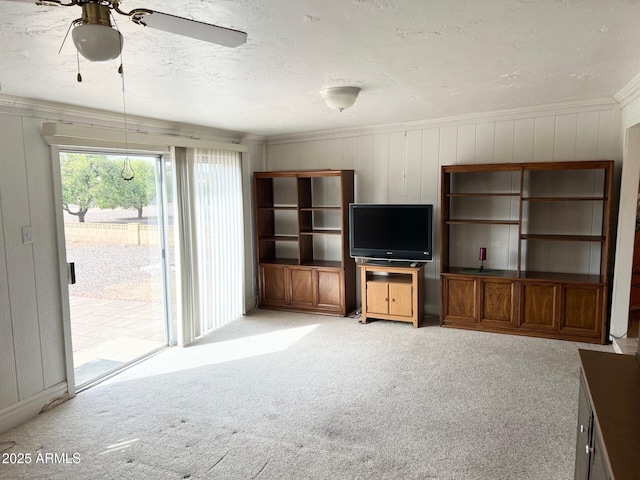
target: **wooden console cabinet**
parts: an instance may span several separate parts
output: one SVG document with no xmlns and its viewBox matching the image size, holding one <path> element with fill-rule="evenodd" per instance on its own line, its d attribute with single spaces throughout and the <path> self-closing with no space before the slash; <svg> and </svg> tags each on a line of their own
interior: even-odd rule
<svg viewBox="0 0 640 480">
<path fill-rule="evenodd" d="M 636 412 L 640 403 L 640 357 L 579 349 L 581 364 L 581 375 L 578 410 L 578 419 L 576 445 L 575 480 L 631 480 L 640 478 L 640 418 Z"/>
<path fill-rule="evenodd" d="M 361 323 L 366 323 L 369 318 L 407 322 L 412 323 L 414 328 L 418 328 L 423 315 L 423 288 L 422 264 L 414 267 L 393 265 L 377 265 L 365 263 L 361 265 L 362 313 Z"/>
<path fill-rule="evenodd" d="M 613 161 L 581 161 L 570 162 L 528 163 L 443 166 L 442 173 L 440 273 L 441 281 L 441 326 L 599 343 L 607 343 L 611 199 L 613 175 Z M 479 272 L 478 247 L 487 247 L 489 271 Z"/>
<path fill-rule="evenodd" d="M 254 192 L 258 270 L 259 308 L 301 311 L 346 316 L 355 309 L 355 261 L 349 257 L 348 240 L 348 204 L 354 201 L 354 170 L 321 170 L 317 171 L 290 171 L 258 172 L 254 173 Z"/>
</svg>

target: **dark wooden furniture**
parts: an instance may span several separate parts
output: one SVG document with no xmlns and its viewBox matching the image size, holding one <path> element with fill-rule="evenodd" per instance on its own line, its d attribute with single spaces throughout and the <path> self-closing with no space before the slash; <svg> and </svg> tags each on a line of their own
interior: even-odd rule
<svg viewBox="0 0 640 480">
<path fill-rule="evenodd" d="M 638 338 L 639 334 L 640 318 L 640 232 L 636 231 L 635 235 L 634 246 L 631 284 L 630 292 L 629 313 L 629 319 L 628 324 L 627 337 L 632 338 Z"/>
<path fill-rule="evenodd" d="M 575 480 L 634 480 L 640 478 L 640 417 L 637 413 L 640 402 L 640 362 L 635 356 L 585 350 L 580 350 L 581 370 L 581 382 L 579 402 L 575 473 Z"/>
<path fill-rule="evenodd" d="M 359 266 L 361 270 L 362 323 L 367 323 L 367 319 L 373 318 L 413 323 L 414 329 L 418 327 L 423 315 L 423 285 L 422 264 L 415 266 L 379 265 L 364 263 Z"/>
<path fill-rule="evenodd" d="M 346 316 L 355 309 L 355 262 L 348 254 L 348 204 L 354 201 L 354 170 L 320 170 L 316 171 L 291 171 L 255 172 L 254 177 L 255 224 L 259 280 L 259 307 L 264 308 L 330 314 Z"/>
<path fill-rule="evenodd" d="M 566 162 L 442 166 L 441 231 L 441 326 L 599 343 L 607 343 L 607 332 L 611 203 L 613 172 L 613 161 Z M 488 247 L 489 266 L 497 275 L 474 271 L 480 264 L 477 256 L 479 246 Z"/>
</svg>

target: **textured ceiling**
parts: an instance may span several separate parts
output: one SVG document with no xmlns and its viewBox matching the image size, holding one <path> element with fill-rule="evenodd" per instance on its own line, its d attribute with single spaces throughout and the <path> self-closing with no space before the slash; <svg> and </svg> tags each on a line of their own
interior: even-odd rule
<svg viewBox="0 0 640 480">
<path fill-rule="evenodd" d="M 640 0 L 480 0 L 476 1 L 396 0 L 217 0 L 123 0 L 122 9 L 143 7 L 247 31 L 248 42 L 234 50 L 135 25 L 125 17 L 115 17 L 125 38 L 124 52 L 126 108 L 128 114 L 265 135 L 390 124 L 545 104 L 611 97 L 640 72 Z M 70 39 L 57 54 L 70 22 L 80 15 L 80 7 L 46 7 L 0 0 L 0 79 L 1 93 L 123 112 L 122 82 L 116 71 L 119 61 L 92 63 L 80 58 L 83 83 L 76 83 L 77 63 L 74 47 Z M 333 85 L 356 85 L 363 89 L 355 106 L 341 113 L 326 108 L 318 91 Z"/>
</svg>

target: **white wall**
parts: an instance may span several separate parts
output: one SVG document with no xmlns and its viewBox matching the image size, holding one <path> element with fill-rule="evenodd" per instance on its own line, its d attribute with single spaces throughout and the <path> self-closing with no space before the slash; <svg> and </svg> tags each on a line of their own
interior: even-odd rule
<svg viewBox="0 0 640 480">
<path fill-rule="evenodd" d="M 265 168 L 266 154 L 266 145 L 264 141 L 245 138 L 241 143 L 249 147 L 249 152 L 243 154 L 243 183 L 244 205 L 245 251 L 245 309 L 248 311 L 257 307 L 258 300 L 257 267 L 256 252 L 254 232 L 253 197 L 253 173 L 256 171 L 263 171 Z"/>
<path fill-rule="evenodd" d="M 35 119 L 18 115 L 0 114 L 0 221 L 2 229 L 0 236 L 0 353 L 0 410 L 66 380 L 64 358 L 58 265 L 51 164 L 48 146 L 41 141 L 31 141 L 39 129 Z M 22 244 L 20 229 L 25 226 L 33 226 L 34 244 Z"/>
<path fill-rule="evenodd" d="M 436 205 L 434 223 L 435 262 L 426 266 L 426 312 L 432 314 L 439 314 L 439 259 L 440 167 L 444 165 L 479 163 L 539 162 L 608 159 L 620 161 L 619 134 L 619 112 L 615 102 L 593 105 L 539 108 L 534 112 L 526 111 L 454 121 L 366 130 L 322 133 L 314 135 L 269 138 L 267 150 L 267 170 L 328 168 L 339 169 L 354 169 L 356 174 L 356 202 L 429 203 Z"/>
<path fill-rule="evenodd" d="M 0 96 L 0 432 L 38 412 L 48 402 L 66 392 L 66 372 L 58 247 L 51 150 L 41 137 L 42 122 L 72 122 L 82 125 L 123 128 L 119 115 L 10 98 L 7 102 Z M 241 140 L 237 134 L 183 125 L 179 126 L 155 120 L 128 118 L 129 130 L 198 137 L 204 140 L 235 142 Z M 245 201 L 250 207 L 250 172 L 263 167 L 264 143 L 254 139 L 245 157 L 244 172 Z M 251 303 L 255 293 L 251 280 L 254 276 L 253 255 L 248 247 L 245 276 L 248 280 L 247 303 Z M 20 229 L 25 226 L 33 226 L 33 244 L 22 244 Z M 249 219 L 246 224 L 249 245 L 254 233 Z M 250 208 L 246 216 L 250 219 Z"/>
<path fill-rule="evenodd" d="M 615 261 L 616 268 L 614 278 L 612 297 L 611 324 L 611 333 L 618 337 L 625 335 L 628 327 L 629 305 L 635 234 L 635 223 L 640 173 L 640 95 L 635 98 L 622 102 L 621 115 L 620 142 L 624 144 L 624 151 L 622 169 L 622 177 L 620 187 L 620 200 Z"/>
</svg>

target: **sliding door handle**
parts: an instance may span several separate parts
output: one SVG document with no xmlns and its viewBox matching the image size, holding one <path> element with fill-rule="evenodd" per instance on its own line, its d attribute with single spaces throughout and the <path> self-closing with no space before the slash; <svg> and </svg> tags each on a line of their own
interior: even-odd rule
<svg viewBox="0 0 640 480">
<path fill-rule="evenodd" d="M 67 273 L 68 285 L 72 285 L 76 283 L 75 264 L 74 262 L 71 262 L 67 263 Z"/>
</svg>

